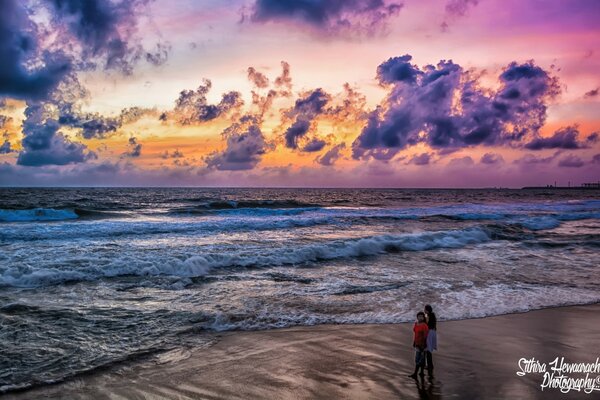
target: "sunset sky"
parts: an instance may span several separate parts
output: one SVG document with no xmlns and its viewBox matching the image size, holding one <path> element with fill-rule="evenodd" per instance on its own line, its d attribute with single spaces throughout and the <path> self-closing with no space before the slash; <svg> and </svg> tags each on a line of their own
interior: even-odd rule
<svg viewBox="0 0 600 400">
<path fill-rule="evenodd" d="M 600 2 L 596 0 L 329 0 L 278 1 L 274 0 L 132 0 L 3 0 L 0 7 L 0 186 L 213 186 L 404 187 L 516 187 L 548 184 L 573 185 L 600 180 Z"/>
</svg>

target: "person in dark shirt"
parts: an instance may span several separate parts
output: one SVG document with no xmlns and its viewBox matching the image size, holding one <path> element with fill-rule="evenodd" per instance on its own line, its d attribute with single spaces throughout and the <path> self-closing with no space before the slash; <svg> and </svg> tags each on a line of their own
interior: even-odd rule
<svg viewBox="0 0 600 400">
<path fill-rule="evenodd" d="M 433 311 L 432 307 L 429 304 L 425 306 L 425 310 L 426 320 L 428 328 L 428 332 L 426 342 L 426 364 L 428 372 L 429 377 L 433 377 L 433 369 L 434 367 L 432 354 L 434 350 L 437 350 L 437 319 L 436 315 Z"/>
<path fill-rule="evenodd" d="M 426 359 L 427 338 L 429 329 L 425 320 L 425 312 L 417 312 L 417 320 L 414 324 L 413 329 L 413 346 L 415 350 L 415 369 L 413 374 L 409 375 L 409 377 L 416 379 L 420 368 L 420 375 L 423 376 Z"/>
</svg>

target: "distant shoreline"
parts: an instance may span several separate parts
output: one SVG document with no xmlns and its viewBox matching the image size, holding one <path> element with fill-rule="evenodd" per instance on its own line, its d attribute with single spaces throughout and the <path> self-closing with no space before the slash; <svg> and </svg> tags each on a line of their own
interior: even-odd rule
<svg viewBox="0 0 600 400">
<path fill-rule="evenodd" d="M 536 186 L 514 187 L 458 187 L 454 188 L 448 187 L 334 187 L 288 186 L 4 186 L 0 185 L 0 190 L 6 190 L 15 189 L 19 190 L 38 189 L 56 190 L 83 189 L 188 189 L 211 190 L 247 190 L 251 189 L 262 190 L 379 190 L 383 191 L 390 190 L 406 190 L 439 191 L 466 190 L 464 191 L 477 190 L 508 190 L 512 191 L 533 190 L 600 190 L 600 187 L 568 186 Z"/>
</svg>

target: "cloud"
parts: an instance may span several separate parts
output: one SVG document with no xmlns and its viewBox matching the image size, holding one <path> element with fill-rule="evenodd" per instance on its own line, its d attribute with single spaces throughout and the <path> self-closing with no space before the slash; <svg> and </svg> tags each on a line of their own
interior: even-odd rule
<svg viewBox="0 0 600 400">
<path fill-rule="evenodd" d="M 14 0 L 4 0 L 0 5 L 0 60 L 0 96 L 6 96 L 17 99 L 43 99 L 53 90 L 72 67 L 70 60 L 62 51 L 51 52 L 47 51 L 41 51 L 37 36 L 37 26 L 29 18 L 23 2 Z M 26 64 L 39 66 L 32 69 L 28 68 Z M 38 63 L 31 63 L 35 58 Z"/>
<path fill-rule="evenodd" d="M 136 137 L 132 136 L 131 136 L 128 141 L 128 149 L 129 150 L 124 153 L 123 152 L 123 157 L 127 157 L 134 158 L 140 157 L 142 148 L 142 144 L 138 142 Z"/>
<path fill-rule="evenodd" d="M 100 64 L 107 70 L 119 70 L 127 74 L 131 74 L 135 64 L 144 57 L 149 62 L 156 65 L 165 62 L 171 46 L 159 42 L 154 50 L 146 51 L 141 44 L 141 38 L 137 32 L 138 16 L 146 14 L 142 12 L 150 0 L 115 1 L 107 0 L 47 0 L 30 4 L 24 1 L 6 0 L 0 3 L 0 57 L 3 61 L 0 65 L 0 95 L 16 99 L 39 101 L 45 99 L 70 72 L 94 69 Z"/>
<path fill-rule="evenodd" d="M 12 118 L 8 116 L 4 115 L 0 115 L 0 129 L 2 129 L 7 125 L 8 125 L 11 120 L 12 122 Z"/>
<path fill-rule="evenodd" d="M 281 61 L 282 70 L 282 74 L 275 79 L 275 86 L 282 91 L 282 95 L 287 96 L 291 95 L 292 83 L 290 72 L 290 64 L 284 61 Z"/>
<path fill-rule="evenodd" d="M 514 161 L 515 164 L 520 164 L 524 166 L 530 165 L 543 164 L 549 164 L 561 154 L 561 151 L 556 151 L 553 155 L 546 157 L 539 157 L 530 153 L 526 154 L 522 157 Z"/>
<path fill-rule="evenodd" d="M 286 112 L 287 118 L 295 118 L 294 122 L 285 132 L 284 136 L 285 142 L 285 146 L 292 149 L 298 149 L 298 141 L 306 135 L 310 130 L 312 121 L 320 114 L 324 112 L 325 105 L 331 100 L 331 96 L 320 88 L 308 93 L 303 97 L 296 100 L 294 107 Z"/>
<path fill-rule="evenodd" d="M 385 29 L 387 20 L 396 15 L 403 8 L 403 3 L 391 2 L 380 0 L 304 0 L 290 1 L 268 0 L 256 0 L 251 9 L 250 20 L 256 23 L 275 22 L 296 22 L 323 33 L 334 35 L 350 34 L 355 35 L 371 35 L 381 32 Z"/>
<path fill-rule="evenodd" d="M 592 158 L 591 163 L 594 164 L 600 164 L 600 152 L 599 154 L 595 154 Z"/>
<path fill-rule="evenodd" d="M 480 145 L 496 145 L 520 143 L 525 137 L 536 137 L 545 122 L 547 101 L 559 93 L 558 81 L 532 62 L 521 64 L 513 62 L 506 67 L 499 77 L 500 87 L 494 91 L 481 89 L 477 78 L 451 61 L 441 61 L 435 66 L 430 65 L 420 68 L 410 63 L 412 56 L 405 55 L 387 60 L 378 67 L 377 76 L 381 85 L 390 89 L 382 104 L 370 113 L 366 124 L 352 146 L 354 159 L 371 158 L 386 160 L 390 159 L 401 150 L 419 143 L 424 143 L 435 149 L 456 149 Z"/>
<path fill-rule="evenodd" d="M 4 141 L 0 146 L 0 154 L 7 154 L 15 151 L 16 150 L 12 149 L 11 144 L 9 140 L 9 136 L 7 132 L 6 131 L 3 135 Z M 3 126 L 0 119 L 0 128 Z"/>
<path fill-rule="evenodd" d="M 302 149 L 302 151 L 307 152 L 317 152 L 323 149 L 327 143 L 323 140 L 315 138 L 308 142 Z"/>
<path fill-rule="evenodd" d="M 596 88 L 589 91 L 584 94 L 584 98 L 594 98 L 598 96 L 600 89 L 600 88 Z"/>
<path fill-rule="evenodd" d="M 503 163 L 504 161 L 503 157 L 499 154 L 491 153 L 486 153 L 480 158 L 480 163 L 490 165 L 494 165 Z"/>
<path fill-rule="evenodd" d="M 226 139 L 226 149 L 221 152 L 216 152 L 206 157 L 205 162 L 210 169 L 239 171 L 237 170 L 249 170 L 256 167 L 265 153 L 274 147 L 268 144 L 260 129 L 260 122 L 258 118 L 250 115 L 242 116 L 239 121 L 234 123 L 223 132 L 223 135 Z"/>
<path fill-rule="evenodd" d="M 316 158 L 316 162 L 324 166 L 333 166 L 337 160 L 339 160 L 342 156 L 342 150 L 346 149 L 346 144 L 343 142 L 334 146 L 321 156 Z"/>
<path fill-rule="evenodd" d="M 558 130 L 550 137 L 544 138 L 539 136 L 523 146 L 530 150 L 555 149 L 578 149 L 587 147 L 587 145 L 578 140 L 579 132 L 576 126 L 569 126 Z M 592 142 L 596 140 L 597 134 L 595 137 L 593 134 L 589 136 L 589 141 Z"/>
<path fill-rule="evenodd" d="M 23 123 L 23 130 L 22 149 L 18 156 L 17 164 L 29 166 L 56 165 L 64 165 L 74 163 L 81 163 L 98 157 L 95 153 L 87 150 L 85 144 L 73 142 L 58 131 L 60 124 L 54 119 L 50 118 L 45 104 L 37 103 L 28 105 L 25 111 L 26 118 Z"/>
<path fill-rule="evenodd" d="M 240 108 L 243 104 L 240 92 L 232 91 L 223 94 L 221 101 L 217 104 L 209 104 L 206 97 L 212 86 L 211 80 L 204 79 L 203 84 L 199 86 L 196 90 L 185 90 L 181 91 L 172 115 L 180 123 L 184 125 L 206 122 L 222 116 L 232 110 Z"/>
<path fill-rule="evenodd" d="M 412 164 L 420 166 L 427 165 L 429 164 L 433 155 L 434 154 L 428 153 L 420 153 L 422 154 L 414 155 L 407 164 Z"/>
<path fill-rule="evenodd" d="M 183 158 L 184 156 L 184 154 L 178 149 L 174 149 L 170 154 L 168 150 L 166 150 L 162 153 L 161 154 L 161 158 L 166 159 L 171 158 L 176 159 Z"/>
<path fill-rule="evenodd" d="M 247 68 L 248 79 L 258 88 L 265 88 L 269 86 L 269 81 L 267 77 L 263 74 L 252 67 Z"/>
<path fill-rule="evenodd" d="M 558 165 L 560 167 L 575 168 L 579 168 L 585 165 L 584 161 L 579 157 L 571 154 L 570 154 L 560 159 Z"/>
<path fill-rule="evenodd" d="M 143 14 L 144 8 L 151 0 L 144 0 L 114 1 L 108 0 L 48 0 L 55 24 L 61 31 L 61 36 L 70 35 L 73 42 L 78 42 L 80 46 L 80 57 L 86 63 L 86 67 L 95 67 L 97 61 L 101 61 L 106 69 L 116 69 L 128 74 L 132 73 L 133 65 L 143 57 L 149 62 L 155 65 L 165 63 L 170 48 L 167 44 L 159 43 L 155 51 L 149 52 L 144 50 L 137 35 L 138 16 Z"/>
<path fill-rule="evenodd" d="M 449 23 L 461 17 L 467 15 L 469 9 L 478 5 L 479 0 L 450 0 L 446 3 L 445 10 L 445 15 L 444 20 L 441 25 L 442 31 L 447 31 L 449 27 Z"/>
<path fill-rule="evenodd" d="M 474 165 L 474 163 L 473 159 L 469 156 L 463 156 L 465 157 L 455 158 L 450 160 L 448 164 L 448 167 L 459 167 L 470 166 Z"/>
</svg>

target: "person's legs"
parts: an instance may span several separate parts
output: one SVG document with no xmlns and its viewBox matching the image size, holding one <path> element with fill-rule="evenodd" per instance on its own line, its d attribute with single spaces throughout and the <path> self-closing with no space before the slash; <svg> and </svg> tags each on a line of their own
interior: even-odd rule
<svg viewBox="0 0 600 400">
<path fill-rule="evenodd" d="M 419 375 L 423 376 L 426 363 L 426 351 L 424 350 L 422 351 L 421 352 L 421 361 L 419 365 L 420 371 Z"/>
<path fill-rule="evenodd" d="M 429 376 L 432 376 L 433 374 L 433 367 L 434 369 L 432 353 L 431 351 L 426 351 L 427 368 Z"/>
<path fill-rule="evenodd" d="M 408 376 L 416 379 L 419 371 L 420 368 L 421 370 L 421 374 L 423 374 L 423 368 L 425 360 L 425 358 L 424 351 L 417 348 L 415 348 L 415 368 L 414 373 Z"/>
</svg>

